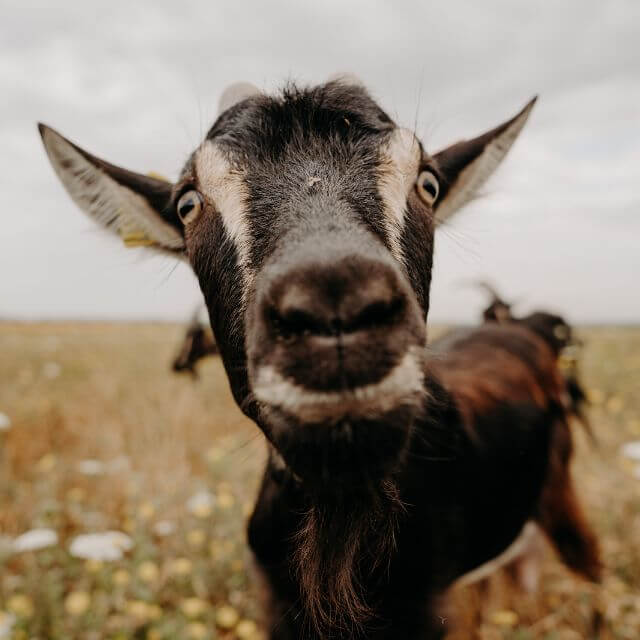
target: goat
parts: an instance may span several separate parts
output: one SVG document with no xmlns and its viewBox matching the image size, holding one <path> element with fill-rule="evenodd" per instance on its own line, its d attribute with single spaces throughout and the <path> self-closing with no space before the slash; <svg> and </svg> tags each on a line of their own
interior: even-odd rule
<svg viewBox="0 0 640 640">
<path fill-rule="evenodd" d="M 440 379 L 457 399 L 459 408 L 474 407 L 475 414 L 467 420 L 471 425 L 483 420 L 492 420 L 491 413 L 494 409 L 490 398 L 502 397 L 504 404 L 517 404 L 525 386 L 530 384 L 528 376 L 551 375 L 553 379 L 546 382 L 557 386 L 559 397 L 568 415 L 574 411 L 571 405 L 566 403 L 566 383 L 558 367 L 552 366 L 544 370 L 537 365 L 535 360 L 542 352 L 555 363 L 558 355 L 544 338 L 538 335 L 525 324 L 490 321 L 478 330 L 458 330 L 444 336 L 428 345 L 432 364 L 439 373 Z M 569 470 L 573 446 L 571 432 L 566 420 L 554 429 L 548 451 L 549 465 L 538 505 L 538 511 L 523 530 L 523 534 L 504 554 L 464 576 L 457 582 L 467 584 L 482 580 L 499 568 L 508 568 L 520 587 L 529 592 L 535 591 L 538 583 L 539 563 L 542 554 L 541 531 L 557 550 L 565 564 L 586 579 L 598 582 L 600 575 L 600 565 L 598 545 L 581 512 L 572 484 Z M 540 354 L 521 359 L 523 370 L 518 374 L 496 375 L 492 368 L 508 366 L 494 351 L 513 350 L 514 329 L 529 336 L 537 345 Z"/>
<path fill-rule="evenodd" d="M 545 533 L 547 538 L 558 551 L 565 562 L 581 575 L 591 580 L 598 580 L 597 545 L 592 535 L 583 527 L 581 535 L 560 539 L 554 537 L 559 533 L 564 536 L 562 529 L 558 529 L 552 520 L 547 519 L 536 524 L 529 523 L 516 543 L 504 554 L 463 577 L 459 582 L 463 584 L 478 582 L 501 568 L 506 568 L 521 589 L 530 593 L 537 589 L 543 552 L 541 533 Z M 512 304 L 505 301 L 489 283 L 481 281 L 476 283 L 490 294 L 490 301 L 482 313 L 483 322 L 492 326 L 518 325 L 532 332 L 545 342 L 556 358 L 561 357 L 567 407 L 570 413 L 577 418 L 592 442 L 596 442 L 589 420 L 584 411 L 586 396 L 579 380 L 576 353 L 581 344 L 575 337 L 572 328 L 561 316 L 544 311 L 537 311 L 522 317 L 515 317 L 512 312 Z M 556 459 L 559 471 L 548 476 L 550 484 L 542 494 L 548 500 L 565 491 L 563 484 L 569 480 L 568 472 L 563 468 L 570 463 L 572 445 L 570 433 L 558 441 L 561 450 L 551 452 Z M 451 351 L 456 343 L 465 337 L 468 332 L 464 330 L 454 330 L 430 344 L 432 354 Z M 579 546 L 579 550 L 571 548 L 575 543 Z M 577 565 L 574 557 L 582 558 Z"/>
<path fill-rule="evenodd" d="M 198 377 L 196 365 L 199 361 L 205 358 L 219 353 L 216 343 L 210 328 L 203 323 L 200 319 L 200 308 L 198 308 L 194 314 L 187 328 L 178 353 L 172 364 L 172 370 L 177 373 L 188 372 L 194 378 Z"/>
<path fill-rule="evenodd" d="M 567 398 L 570 411 L 582 426 L 589 439 L 594 445 L 598 442 L 586 412 L 588 400 L 579 376 L 578 353 L 583 345 L 581 341 L 575 337 L 573 328 L 562 316 L 546 311 L 535 311 L 527 315 L 518 317 L 513 315 L 512 310 L 513 305 L 502 299 L 493 286 L 481 280 L 478 285 L 488 292 L 491 297 L 489 304 L 482 312 L 483 321 L 488 322 L 517 324 L 530 330 L 540 337 L 552 350 L 556 357 L 560 358 L 560 364 L 564 374 Z"/>
<path fill-rule="evenodd" d="M 435 227 L 469 201 L 502 160 L 526 122 L 535 101 L 495 129 L 430 155 L 412 132 L 397 126 L 356 79 L 342 76 L 306 90 L 290 85 L 273 98 L 244 83 L 224 92 L 218 118 L 173 185 L 120 168 L 91 155 L 50 128 L 40 124 L 44 145 L 56 173 L 79 208 L 130 244 L 143 244 L 188 260 L 197 275 L 236 404 L 263 430 L 271 450 L 248 531 L 249 543 L 270 590 L 271 640 L 440 638 L 446 629 L 435 612 L 447 588 L 459 577 L 506 550 L 530 518 L 544 518 L 543 503 L 569 537 L 585 525 L 572 493 L 559 495 L 547 503 L 542 498 L 547 476 L 556 472 L 555 441 L 566 437 L 566 415 L 555 359 L 543 341 L 518 327 L 501 328 L 501 339 L 477 361 L 472 344 L 432 363 L 425 346 Z M 516 378 L 519 395 L 504 397 Z"/>
</svg>

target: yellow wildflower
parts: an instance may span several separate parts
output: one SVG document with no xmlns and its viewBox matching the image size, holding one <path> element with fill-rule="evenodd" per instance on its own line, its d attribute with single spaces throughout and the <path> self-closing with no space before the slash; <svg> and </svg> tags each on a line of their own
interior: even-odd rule
<svg viewBox="0 0 640 640">
<path fill-rule="evenodd" d="M 72 616 L 80 616 L 87 612 L 91 603 L 91 595 L 85 591 L 71 591 L 65 599 L 64 604 L 65 611 Z"/>
<path fill-rule="evenodd" d="M 613 395 L 607 402 L 607 409 L 609 413 L 613 414 L 617 414 L 621 413 L 624 408 L 624 402 L 621 396 Z"/>
<path fill-rule="evenodd" d="M 66 499 L 70 502 L 81 502 L 84 498 L 86 494 L 85 490 L 80 487 L 72 487 L 67 491 L 66 495 Z"/>
<path fill-rule="evenodd" d="M 234 608 L 229 605 L 223 605 L 216 611 L 215 620 L 218 627 L 225 630 L 232 629 L 237 623 L 239 619 L 239 614 Z"/>
<path fill-rule="evenodd" d="M 190 575 L 193 569 L 192 561 L 187 558 L 182 557 L 176 559 L 172 561 L 169 568 L 170 572 L 174 575 L 185 576 Z"/>
<path fill-rule="evenodd" d="M 258 628 L 255 622 L 247 619 L 242 619 L 238 624 L 235 630 L 235 634 L 239 640 L 255 640 L 258 636 Z"/>
<path fill-rule="evenodd" d="M 204 601 L 196 597 L 190 597 L 182 600 L 180 604 L 180 608 L 185 615 L 190 618 L 195 618 L 201 615 L 206 611 L 207 607 L 207 603 Z"/>
<path fill-rule="evenodd" d="M 209 463 L 214 464 L 220 461 L 224 456 L 224 452 L 220 447 L 213 446 L 206 452 L 205 457 Z"/>
<path fill-rule="evenodd" d="M 150 620 L 156 620 L 162 617 L 162 613 L 163 613 L 162 609 L 159 605 L 155 604 L 150 604 L 147 608 L 147 615 Z"/>
<path fill-rule="evenodd" d="M 197 528 L 199 529 L 194 529 L 188 532 L 186 537 L 188 545 L 195 549 L 199 548 L 205 543 L 206 539 L 206 533 L 203 529 Z"/>
<path fill-rule="evenodd" d="M 36 464 L 36 468 L 38 472 L 43 473 L 47 473 L 53 470 L 56 465 L 56 457 L 53 453 L 48 453 L 43 456 Z"/>
<path fill-rule="evenodd" d="M 123 518 L 122 528 L 123 530 L 128 533 L 132 533 L 135 529 L 136 527 L 135 522 L 132 518 L 128 517 Z"/>
<path fill-rule="evenodd" d="M 193 640 L 203 640 L 208 637 L 209 637 L 207 627 L 203 623 L 199 622 L 190 622 L 186 628 L 187 636 Z"/>
<path fill-rule="evenodd" d="M 514 611 L 508 610 L 498 610 L 493 613 L 490 618 L 492 623 L 498 626 L 507 627 L 514 627 L 518 622 L 518 615 Z"/>
<path fill-rule="evenodd" d="M 147 602 L 140 600 L 133 600 L 126 603 L 126 612 L 130 617 L 134 618 L 137 623 L 144 623 L 149 620 L 150 616 L 149 604 Z"/>
<path fill-rule="evenodd" d="M 104 566 L 104 562 L 98 559 L 94 559 L 90 558 L 85 561 L 85 569 L 90 573 L 98 573 Z"/>
<path fill-rule="evenodd" d="M 141 563 L 138 567 L 137 572 L 138 577 L 145 583 L 152 583 L 157 581 L 159 577 L 159 570 L 156 564 L 151 561 L 146 561 Z"/>
<path fill-rule="evenodd" d="M 590 388 L 587 392 L 588 399 L 590 404 L 597 406 L 603 404 L 604 398 L 604 393 L 600 389 L 594 388 Z"/>
<path fill-rule="evenodd" d="M 21 618 L 31 618 L 33 615 L 35 610 L 33 602 L 29 596 L 22 594 L 16 594 L 7 599 L 6 607 L 10 612 Z"/>
<path fill-rule="evenodd" d="M 244 562 L 242 559 L 238 558 L 238 559 L 233 560 L 230 566 L 231 570 L 237 572 L 239 572 L 243 570 L 244 566 Z"/>
<path fill-rule="evenodd" d="M 143 521 L 147 521 L 152 518 L 155 513 L 155 507 L 152 502 L 146 501 L 141 504 L 138 509 L 138 515 Z"/>
<path fill-rule="evenodd" d="M 112 581 L 115 586 L 122 587 L 126 586 L 130 581 L 130 576 L 129 572 L 124 569 L 117 569 L 112 576 Z"/>
<path fill-rule="evenodd" d="M 231 507 L 235 504 L 235 499 L 233 495 L 229 492 L 225 491 L 218 494 L 217 497 L 217 502 L 218 506 L 222 509 L 227 509 Z"/>
</svg>

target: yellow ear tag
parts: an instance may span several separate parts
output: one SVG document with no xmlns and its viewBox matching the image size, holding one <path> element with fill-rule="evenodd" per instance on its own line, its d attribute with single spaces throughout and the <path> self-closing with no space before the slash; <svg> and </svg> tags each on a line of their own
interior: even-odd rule
<svg viewBox="0 0 640 640">
<path fill-rule="evenodd" d="M 146 174 L 150 177 L 154 178 L 157 180 L 163 181 L 168 183 L 171 181 L 163 175 L 154 171 L 151 171 Z"/>
<path fill-rule="evenodd" d="M 126 248 L 130 248 L 144 246 L 150 246 L 154 244 L 154 241 L 140 228 L 129 221 L 123 221 L 118 228 L 118 232 Z"/>
<path fill-rule="evenodd" d="M 140 228 L 130 221 L 123 221 L 118 228 L 118 232 L 126 248 L 131 248 L 145 246 L 151 246 L 156 243 Z M 152 171 L 147 173 L 147 175 L 152 178 L 166 182 L 170 182 L 166 177 L 156 172 Z"/>
</svg>

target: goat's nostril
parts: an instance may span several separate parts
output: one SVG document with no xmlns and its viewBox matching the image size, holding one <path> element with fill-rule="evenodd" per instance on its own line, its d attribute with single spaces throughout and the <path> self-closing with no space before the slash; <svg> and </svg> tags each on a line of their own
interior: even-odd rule
<svg viewBox="0 0 640 640">
<path fill-rule="evenodd" d="M 286 339 L 287 338 L 312 335 L 331 335 L 331 328 L 311 313 L 302 309 L 295 308 L 280 312 L 274 308 L 269 309 L 269 319 L 270 323 L 278 335 Z"/>
<path fill-rule="evenodd" d="M 270 307 L 267 314 L 269 323 L 278 337 L 285 339 L 313 336 L 323 336 L 327 337 L 364 331 L 382 327 L 389 327 L 396 323 L 404 308 L 405 302 L 404 297 L 398 296 L 390 300 L 372 302 L 352 315 L 344 314 L 344 318 L 334 312 L 325 314 L 316 314 L 300 308 L 291 308 L 281 311 L 274 307 Z"/>
<path fill-rule="evenodd" d="M 347 325 L 346 330 L 353 332 L 354 331 L 371 329 L 377 327 L 389 326 L 395 322 L 402 311 L 405 303 L 403 297 L 397 296 L 389 301 L 381 300 L 373 302 L 365 306 Z"/>
</svg>

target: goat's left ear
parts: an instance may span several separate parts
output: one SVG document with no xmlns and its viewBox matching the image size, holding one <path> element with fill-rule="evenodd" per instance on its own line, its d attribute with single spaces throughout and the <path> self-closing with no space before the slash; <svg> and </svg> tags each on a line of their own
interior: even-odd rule
<svg viewBox="0 0 640 640">
<path fill-rule="evenodd" d="M 80 148 L 46 125 L 38 124 L 39 130 L 50 161 L 58 177 L 75 203 L 97 223 L 120 236 L 126 246 L 148 246 L 181 256 L 184 245 L 181 222 L 170 206 L 173 185 L 163 180 L 142 174 L 135 173 L 103 161 Z"/>
<path fill-rule="evenodd" d="M 433 157 L 440 178 L 439 196 L 434 206 L 437 225 L 446 221 L 468 202 L 476 196 L 479 190 L 497 168 L 515 141 L 524 126 L 537 99 L 537 95 L 513 118 L 493 129 L 475 138 L 457 143 L 437 153 Z"/>
</svg>

